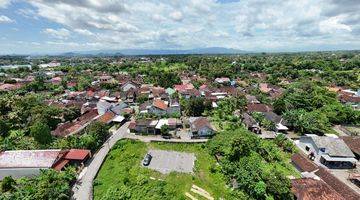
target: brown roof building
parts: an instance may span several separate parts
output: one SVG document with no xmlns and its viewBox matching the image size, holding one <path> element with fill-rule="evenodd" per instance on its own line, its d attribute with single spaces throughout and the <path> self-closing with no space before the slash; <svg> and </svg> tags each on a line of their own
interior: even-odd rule
<svg viewBox="0 0 360 200">
<path fill-rule="evenodd" d="M 327 170 L 325 168 L 321 167 L 320 167 L 318 171 L 315 172 L 315 174 L 328 184 L 334 190 L 340 194 L 347 200 L 358 200 L 360 199 L 360 195 L 348 186 L 333 175 Z"/>
<path fill-rule="evenodd" d="M 265 104 L 259 104 L 251 103 L 253 104 L 248 104 L 247 106 L 248 112 L 269 112 L 273 110 L 274 109 L 270 106 Z"/>
<path fill-rule="evenodd" d="M 317 168 L 318 170 L 318 166 L 311 161 L 307 158 L 301 154 L 299 153 L 295 153 L 297 154 L 292 155 L 291 159 L 292 163 L 296 166 L 296 168 L 303 172 L 311 172 L 316 170 Z"/>
<path fill-rule="evenodd" d="M 304 178 L 302 179 L 295 179 L 290 182 L 292 182 L 292 186 L 291 190 L 298 200 L 347 200 L 339 194 L 339 193 L 334 190 L 327 184 L 323 181 L 310 178 Z"/>
<path fill-rule="evenodd" d="M 340 137 L 346 144 L 357 157 L 360 157 L 360 136 L 344 136 Z"/>
</svg>

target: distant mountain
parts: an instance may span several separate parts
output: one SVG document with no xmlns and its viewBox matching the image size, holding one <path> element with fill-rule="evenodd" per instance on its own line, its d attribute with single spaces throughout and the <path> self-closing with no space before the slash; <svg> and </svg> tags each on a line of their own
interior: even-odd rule
<svg viewBox="0 0 360 200">
<path fill-rule="evenodd" d="M 249 53 L 249 52 L 241 50 L 229 48 L 216 47 L 213 47 L 209 48 L 200 48 L 184 50 L 166 49 L 133 49 L 111 50 L 103 50 L 85 51 L 69 52 L 61 54 L 59 55 L 64 56 L 78 56 L 91 55 L 95 56 L 118 55 L 132 56 L 139 55 L 171 55 L 192 54 L 236 54 Z"/>
</svg>

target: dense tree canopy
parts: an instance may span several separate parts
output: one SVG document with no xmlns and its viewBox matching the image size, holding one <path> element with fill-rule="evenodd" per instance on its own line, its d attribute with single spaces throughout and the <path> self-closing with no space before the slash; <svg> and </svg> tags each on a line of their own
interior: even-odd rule
<svg viewBox="0 0 360 200">
<path fill-rule="evenodd" d="M 237 129 L 235 130 L 225 131 L 215 136 L 215 138 L 209 142 L 208 147 L 213 155 L 221 156 L 220 164 L 223 172 L 227 177 L 230 183 L 231 182 L 237 181 L 237 189 L 243 191 L 253 199 L 292 199 L 293 197 L 290 190 L 291 187 L 290 180 L 285 176 L 292 171 L 291 166 L 288 165 L 284 156 L 280 149 L 271 141 L 262 140 L 256 136 L 244 129 Z"/>
</svg>

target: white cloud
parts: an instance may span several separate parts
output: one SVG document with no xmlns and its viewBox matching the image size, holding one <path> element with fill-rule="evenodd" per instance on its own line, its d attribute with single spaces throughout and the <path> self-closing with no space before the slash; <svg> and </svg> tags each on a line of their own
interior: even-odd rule
<svg viewBox="0 0 360 200">
<path fill-rule="evenodd" d="M 0 15 L 0 24 L 3 23 L 12 23 L 15 21 L 13 20 L 8 17 L 4 15 Z"/>
<path fill-rule="evenodd" d="M 187 48 L 219 46 L 237 48 L 247 50 L 271 50 L 291 48 L 298 49 L 314 46 L 343 44 L 349 41 L 360 41 L 360 15 L 358 11 L 360 7 L 360 1 L 352 0 L 299 0 L 295 1 L 269 0 L 235 1 L 228 3 L 222 3 L 217 0 L 133 0 L 129 1 L 123 0 L 81 0 L 77 1 L 63 0 L 34 0 L 28 1 L 33 7 L 29 10 L 17 10 L 21 14 L 27 16 L 34 16 L 41 20 L 46 19 L 64 27 L 60 29 L 46 29 L 44 32 L 59 40 L 67 40 L 66 46 L 63 41 L 57 42 L 51 45 L 60 44 L 64 47 L 81 48 L 102 48 L 106 49 L 115 48 Z M 352 43 L 358 45 L 360 42 Z M 77 34 L 71 35 L 72 32 Z"/>
<path fill-rule="evenodd" d="M 9 0 L 0 0 L 0 8 L 6 8 L 9 4 L 10 6 L 11 1 Z"/>
<path fill-rule="evenodd" d="M 95 34 L 90 31 L 86 29 L 75 29 L 74 31 L 78 33 L 79 34 L 87 36 L 91 36 Z"/>
<path fill-rule="evenodd" d="M 341 16 L 334 16 L 336 17 L 331 17 L 327 19 L 322 21 L 319 23 L 320 29 L 321 32 L 326 33 L 332 33 L 335 31 L 346 31 L 350 32 L 352 30 L 350 26 L 345 24 L 340 23 L 341 19 L 343 19 L 343 17 Z"/>
<path fill-rule="evenodd" d="M 178 21 L 184 20 L 183 19 L 183 14 L 179 11 L 175 11 L 171 13 L 170 16 L 173 20 Z"/>
<path fill-rule="evenodd" d="M 43 32 L 51 36 L 52 37 L 59 39 L 67 39 L 70 35 L 71 34 L 70 31 L 64 28 L 58 29 L 46 28 L 48 29 L 44 29 Z"/>
</svg>

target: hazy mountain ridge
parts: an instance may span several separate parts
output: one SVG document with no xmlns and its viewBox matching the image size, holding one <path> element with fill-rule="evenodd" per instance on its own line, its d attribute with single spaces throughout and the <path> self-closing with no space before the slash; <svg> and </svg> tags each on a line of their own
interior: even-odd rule
<svg viewBox="0 0 360 200">
<path fill-rule="evenodd" d="M 123 55 L 127 56 L 136 55 L 170 55 L 191 54 L 234 54 L 249 53 L 246 51 L 229 48 L 216 47 L 213 47 L 209 48 L 198 48 L 185 50 L 167 49 L 132 49 L 110 50 L 102 50 L 84 51 L 80 51 L 68 52 L 60 54 L 61 55 L 66 56 L 87 55 Z"/>
</svg>

